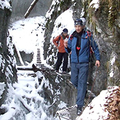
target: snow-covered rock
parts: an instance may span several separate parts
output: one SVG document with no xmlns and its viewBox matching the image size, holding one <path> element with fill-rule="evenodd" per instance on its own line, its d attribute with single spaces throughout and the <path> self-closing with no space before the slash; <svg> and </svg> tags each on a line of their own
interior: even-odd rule
<svg viewBox="0 0 120 120">
<path fill-rule="evenodd" d="M 0 8 L 3 9 L 7 8 L 8 9 L 11 11 L 12 11 L 12 8 L 10 4 L 10 0 L 1 0 L 0 3 Z"/>
<path fill-rule="evenodd" d="M 106 90 L 101 91 L 101 92 L 97 97 L 93 99 L 91 103 L 86 107 L 81 116 L 76 119 L 79 120 L 109 120 L 107 119 L 112 120 L 113 120 L 113 119 L 108 119 L 111 117 L 108 117 L 112 115 L 111 114 L 108 110 L 108 103 L 112 100 L 110 100 L 112 97 L 113 96 L 117 93 L 118 89 L 118 87 L 116 86 L 114 87 L 108 87 L 108 89 Z M 116 107 L 114 106 L 112 106 L 110 110 L 112 111 L 112 107 Z M 119 99 L 119 104 L 120 102 L 120 97 Z M 114 116 L 114 120 L 116 120 L 116 119 Z M 120 95 L 120 92 L 119 93 Z"/>
<path fill-rule="evenodd" d="M 13 45 L 11 37 L 9 37 L 8 27 L 11 13 L 10 8 L 11 8 L 9 2 L 11 1 L 7 0 L 1 0 L 0 3 L 0 16 L 1 14 L 0 19 L 0 92 L 1 90 L 0 95 L 0 106 L 5 103 L 5 102 L 7 98 L 8 89 L 10 84 L 13 84 L 16 80 L 17 82 L 16 67 L 16 63 L 14 53 L 14 45 Z M 3 113 L 4 112 L 7 110 L 3 110 L 5 108 L 0 108 L 0 115 L 2 110 Z"/>
</svg>

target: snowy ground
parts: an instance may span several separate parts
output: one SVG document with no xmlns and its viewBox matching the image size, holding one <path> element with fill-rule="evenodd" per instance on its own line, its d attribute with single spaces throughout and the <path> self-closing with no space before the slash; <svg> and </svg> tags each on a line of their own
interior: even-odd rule
<svg viewBox="0 0 120 120">
<path fill-rule="evenodd" d="M 8 112 L 3 115 L 0 116 L 0 120 L 8 120 L 14 116 L 17 112 L 21 112 L 20 114 L 22 119 L 23 120 L 58 120 L 58 118 L 54 118 L 53 116 L 47 116 L 47 108 L 49 107 L 44 104 L 44 100 L 38 93 L 42 91 L 42 86 L 46 80 L 39 85 L 38 78 L 38 76 L 40 77 L 44 76 L 39 72 L 37 76 L 31 76 L 35 73 L 28 71 L 24 72 L 18 71 L 18 83 L 15 83 L 13 87 L 11 86 L 10 86 L 8 95 L 9 99 L 9 100 L 2 106 L 7 108 Z M 36 62 L 36 50 L 39 46 L 41 53 L 41 57 L 42 63 L 46 64 L 43 58 L 43 51 L 44 31 L 45 17 L 41 16 L 39 17 L 35 17 L 22 20 L 20 20 L 10 25 L 9 32 L 13 39 L 13 43 L 14 43 L 17 49 L 17 51 L 24 51 L 27 53 L 35 52 L 35 55 L 32 63 L 28 64 L 28 68 L 31 64 Z M 93 100 L 84 111 L 83 114 L 76 120 L 102 120 L 106 118 L 107 118 L 108 113 L 105 109 L 104 105 L 106 102 L 108 96 L 110 96 L 111 90 L 115 89 L 113 88 L 110 90 L 106 90 L 101 92 L 100 95 Z M 61 33 L 63 28 L 65 27 L 69 29 L 69 33 L 71 33 L 74 29 L 74 25 L 72 17 L 72 10 L 70 9 L 61 14 L 55 21 L 55 26 L 53 30 L 53 33 L 51 39 L 51 43 L 52 41 L 53 36 L 54 37 Z M 23 103 L 26 108 L 26 113 L 28 113 L 29 114 L 22 113 L 21 108 L 21 103 L 22 105 Z M 59 28 L 57 27 L 60 22 L 63 25 Z M 30 98 L 30 102 L 29 100 L 28 104 L 26 98 Z M 61 104 L 60 108 L 64 107 L 62 105 L 64 104 Z M 23 63 L 22 59 L 21 58 L 21 63 Z M 70 19 L 67 22 L 66 19 Z M 7 1 L 6 4 L 7 8 L 9 5 L 7 6 Z M 34 103 L 39 103 L 37 104 Z M 60 119 L 63 120 L 65 119 Z"/>
<path fill-rule="evenodd" d="M 48 80 L 45 80 L 44 76 L 40 73 L 42 72 L 37 72 L 36 74 L 32 71 L 18 71 L 18 83 L 15 83 L 12 88 L 12 86 L 10 86 L 8 95 L 9 98 L 5 105 L 4 103 L 2 106 L 2 107 L 7 108 L 8 112 L 7 112 L 3 115 L 0 116 L 0 120 L 7 120 L 12 119 L 17 120 L 16 117 L 14 116 L 18 115 L 21 117 L 18 120 L 54 120 L 52 119 L 57 120 L 57 118 L 55 118 L 52 116 L 48 116 L 48 114 L 47 110 L 50 105 L 46 105 L 45 102 L 44 98 L 42 97 L 40 93 L 42 93 L 43 89 L 42 88 L 44 84 L 47 85 L 49 84 Z M 41 78 L 42 76 L 42 81 L 40 85 L 38 79 L 39 78 Z M 19 111 L 19 115 L 18 113 Z"/>
<path fill-rule="evenodd" d="M 9 95 L 12 96 L 12 101 L 11 103 L 7 102 L 7 104 L 2 105 L 8 109 L 8 112 L 3 115 L 0 116 L 0 120 L 9 120 L 10 118 L 14 118 L 14 117 L 17 112 L 17 111 L 22 112 L 21 109 L 21 103 L 23 103 L 26 108 L 26 113 L 28 112 L 28 114 L 23 113 L 24 115 L 24 117 L 20 114 L 22 119 L 22 116 L 23 118 L 23 120 L 58 120 L 60 119 L 56 116 L 57 117 L 49 116 L 47 114 L 47 110 L 49 106 L 50 105 L 46 106 L 44 103 L 44 98 L 41 97 L 39 93 L 42 91 L 42 87 L 44 83 L 47 84 L 45 78 L 44 79 L 40 85 L 39 86 L 38 77 L 44 77 L 39 71 L 36 75 L 35 77 L 34 72 L 30 71 L 18 71 L 18 83 L 15 83 L 13 87 L 11 86 L 10 85 Z M 103 120 L 107 119 L 108 115 L 108 113 L 105 105 L 108 100 L 107 98 L 109 98 L 111 94 L 114 89 L 115 89 L 119 87 L 113 87 L 106 90 L 102 91 L 99 96 L 98 96 L 94 99 L 93 100 L 83 112 L 83 114 L 75 120 Z M 58 107 L 61 108 L 65 107 L 66 106 L 62 104 Z M 29 97 L 30 101 L 28 102 L 27 100 Z M 65 120 L 67 119 L 61 118 L 61 120 Z M 37 103 L 39 104 L 36 104 Z"/>
</svg>

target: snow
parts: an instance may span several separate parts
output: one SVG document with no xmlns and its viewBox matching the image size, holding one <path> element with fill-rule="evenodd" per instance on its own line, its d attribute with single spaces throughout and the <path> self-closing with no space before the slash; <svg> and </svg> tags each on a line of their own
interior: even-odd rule
<svg viewBox="0 0 120 120">
<path fill-rule="evenodd" d="M 30 71 L 24 71 L 24 73 L 20 71 L 17 72 L 18 76 L 18 83 L 15 83 L 13 87 L 15 88 L 10 88 L 12 92 L 12 93 L 8 94 L 14 97 L 13 98 L 13 103 L 9 103 L 10 109 L 12 113 L 11 112 L 11 116 L 9 113 L 10 111 L 9 110 L 5 116 L 4 116 L 0 116 L 0 119 L 4 119 L 4 117 L 7 116 L 6 118 L 10 118 L 16 114 L 17 110 L 20 111 L 21 111 L 20 105 L 20 101 L 22 101 L 27 108 L 31 111 L 27 114 L 25 114 L 25 120 L 37 120 L 41 118 L 43 120 L 47 119 L 50 120 L 58 120 L 58 118 L 54 118 L 46 115 L 45 111 L 49 106 L 44 105 L 44 99 L 37 93 L 43 90 L 42 89 L 43 84 L 47 87 L 48 85 L 48 89 L 53 93 L 52 86 L 51 87 L 48 80 L 42 80 L 42 82 L 39 87 L 38 77 L 39 78 L 43 77 L 43 79 L 45 79 L 41 73 L 42 72 L 38 72 L 36 73 L 37 77 L 33 78 L 32 76 L 28 76 L 28 74 L 34 74 Z M 44 63 L 48 68 L 48 65 L 44 62 L 43 55 L 43 49 L 44 35 L 44 31 L 45 17 L 41 16 L 40 17 L 36 17 L 24 19 L 17 21 L 10 25 L 9 30 L 10 35 L 12 38 L 14 44 L 17 49 L 18 53 L 20 52 L 18 51 L 24 51 L 27 53 L 34 53 L 34 60 L 31 62 L 35 63 L 36 53 L 37 48 L 40 48 L 41 56 L 41 62 Z M 52 36 L 56 36 L 61 33 L 63 28 L 65 27 L 69 29 L 69 34 L 74 28 L 74 23 L 72 17 L 72 11 L 73 10 L 69 9 L 63 13 L 57 18 L 55 22 L 55 26 L 53 31 Z M 34 99 L 37 103 L 39 100 L 39 109 L 36 109 L 35 104 L 31 101 L 28 105 L 25 98 Z M 66 107 L 66 103 L 65 103 L 61 101 L 58 107 L 61 108 Z M 12 47 L 12 45 L 9 45 L 11 54 L 13 54 Z M 59 95 L 61 91 L 57 90 L 55 95 Z M 57 28 L 57 27 L 60 22 L 61 22 L 61 27 Z M 28 64 L 27 68 L 31 67 L 31 64 Z M 57 78 L 55 79 L 56 83 L 59 82 Z M 14 105 L 15 110 L 11 110 L 11 109 Z M 22 64 L 22 59 L 20 55 L 19 56 L 20 59 Z M 54 100 L 53 105 L 55 101 L 56 103 L 56 98 L 54 98 Z M 66 19 L 69 19 L 69 21 L 66 21 Z M 24 100 L 23 98 L 24 95 Z M 7 105 L 2 105 L 5 106 Z"/>
<path fill-rule="evenodd" d="M 67 104 L 62 101 L 59 102 L 61 103 L 57 106 L 61 109 L 63 108 L 66 107 Z"/>
<path fill-rule="evenodd" d="M 96 11 L 99 7 L 99 0 L 92 0 L 89 6 L 93 6 L 91 7 L 95 8 Z"/>
<path fill-rule="evenodd" d="M 86 117 L 86 119 L 91 120 L 99 120 L 97 119 L 101 120 L 106 119 L 108 114 L 109 113 L 105 112 L 104 107 L 104 105 L 106 101 L 105 96 L 107 96 L 108 92 L 107 89 L 106 91 L 102 91 L 99 96 L 96 97 L 88 106 L 83 113 L 80 118 L 82 119 Z"/>
<path fill-rule="evenodd" d="M 23 66 L 24 64 L 21 57 L 19 53 L 19 51 L 24 51 L 26 53 L 34 53 L 34 56 L 33 63 L 36 63 L 37 48 L 40 48 L 41 57 L 41 61 L 44 63 L 43 55 L 43 51 L 42 47 L 43 49 L 44 33 L 44 29 L 45 17 L 41 16 L 40 17 L 36 17 L 24 19 L 17 21 L 12 24 L 11 25 L 9 29 L 10 36 L 12 37 L 14 45 L 15 45 L 16 49 L 17 52 L 19 57 L 22 64 Z"/>
<path fill-rule="evenodd" d="M 111 64 L 112 66 L 115 62 L 116 56 L 113 56 L 112 60 L 111 58 Z"/>
<path fill-rule="evenodd" d="M 6 86 L 4 82 L 0 82 L 0 100 L 2 97 L 1 96 L 3 93 L 5 86 Z"/>
<path fill-rule="evenodd" d="M 41 28 L 43 26 L 45 19 L 42 15 L 41 17 L 27 18 L 29 19 L 20 20 L 16 22 L 11 25 L 12 28 L 10 30 L 9 28 L 10 36 L 12 36 L 13 40 L 13 42 L 16 46 L 16 47 L 19 51 L 23 51 L 23 50 L 27 53 L 35 52 L 34 51 L 35 47 L 37 46 L 39 47 L 40 42 L 41 44 L 41 35 L 42 33 L 40 32 L 43 32 Z"/>
<path fill-rule="evenodd" d="M 3 9 L 7 8 L 8 9 L 11 11 L 12 11 L 12 8 L 9 2 L 11 1 L 9 0 L 0 0 L 0 8 Z"/>
<path fill-rule="evenodd" d="M 111 66 L 110 75 L 109 73 L 110 77 L 113 77 L 114 75 L 114 66 L 113 66 L 115 62 L 116 58 L 116 57 L 115 53 L 112 53 L 110 62 Z"/>
<path fill-rule="evenodd" d="M 110 97 L 112 91 L 116 89 L 117 88 L 119 88 L 115 86 L 106 90 L 101 91 L 101 92 L 97 97 L 93 99 L 91 103 L 86 108 L 83 112 L 81 116 L 80 115 L 79 120 L 87 120 L 85 119 L 90 120 L 103 120 L 107 119 L 108 115 L 108 113 L 105 109 L 105 106 L 104 106 L 107 102 L 108 98 L 107 100 L 107 97 Z"/>
<path fill-rule="evenodd" d="M 59 0 L 52 0 L 52 3 L 49 10 L 48 11 L 45 16 L 47 19 L 51 19 L 51 16 L 55 8 L 55 5 L 59 3 Z M 58 10 L 59 12 L 59 7 Z"/>
<path fill-rule="evenodd" d="M 0 68 L 2 64 L 2 55 L 0 55 Z"/>
<path fill-rule="evenodd" d="M 7 117 L 7 120 L 10 120 L 8 119 L 12 118 L 13 115 L 15 115 L 15 110 L 14 109 L 10 109 L 7 113 L 4 114 L 4 116 L 0 117 L 0 120 L 6 120 Z"/>
<path fill-rule="evenodd" d="M 8 120 L 14 116 L 17 112 L 19 112 L 21 116 L 27 120 L 58 120 L 58 118 L 53 118 L 53 116 L 47 116 L 46 112 L 45 112 L 48 108 L 49 107 L 44 104 L 44 98 L 37 93 L 41 92 L 43 90 L 42 88 L 44 84 L 50 88 L 52 93 L 52 86 L 49 86 L 49 81 L 47 81 L 44 77 L 41 72 L 37 72 L 35 78 L 27 74 L 34 74 L 33 72 L 29 71 L 23 71 L 25 72 L 18 71 L 18 83 L 15 83 L 13 86 L 9 85 L 9 91 L 8 96 L 9 100 L 4 105 L 3 103 L 2 107 L 6 107 L 9 110 L 5 114 L 0 116 L 0 120 Z M 36 61 L 36 52 L 37 48 L 40 48 L 41 54 L 41 62 L 45 64 L 46 64 L 45 60 L 43 58 L 43 49 L 44 35 L 44 31 L 45 17 L 41 16 L 40 17 L 36 17 L 24 19 L 18 21 L 10 25 L 9 31 L 15 45 L 17 49 L 17 51 L 25 51 L 26 53 L 30 53 L 34 52 L 35 53 L 34 58 L 32 62 L 35 63 Z M 105 109 L 104 105 L 106 101 L 106 96 L 110 96 L 110 94 L 109 90 L 105 90 L 100 93 L 100 95 L 95 98 L 88 106 L 80 117 L 79 120 L 98 120 L 96 119 L 102 120 L 106 118 L 107 118 L 108 113 Z M 68 28 L 69 32 L 70 35 L 73 30 L 74 30 L 74 22 L 72 16 L 73 11 L 70 9 L 68 9 L 57 18 L 54 24 L 55 26 L 53 30 L 53 32 L 51 36 L 51 44 L 52 42 L 52 38 L 58 35 L 62 32 L 63 28 Z M 22 102 L 30 111 L 30 112 L 26 114 L 22 112 L 21 103 Z M 99 6 L 99 2 L 98 0 L 94 0 L 91 2 L 91 6 L 93 3 L 96 10 Z M 2 8 L 6 7 L 8 8 L 10 7 L 7 0 L 0 2 L 0 7 L 3 2 L 5 3 L 2 7 Z M 0 86 L 0 96 L 4 90 L 5 83 L 1 83 Z M 66 107 L 66 103 L 65 103 L 61 101 L 58 107 L 61 108 Z M 9 50 L 12 55 L 13 55 L 12 46 L 13 48 L 12 44 L 9 44 Z M 42 83 L 39 86 L 38 78 L 41 78 L 39 77 L 43 77 Z M 52 10 L 45 15 L 48 17 L 51 15 L 52 11 Z M 10 68 L 8 68 L 6 73 L 12 74 L 10 70 Z M 31 100 L 28 105 L 26 97 L 31 99 Z M 56 94 L 60 94 L 60 90 L 56 91 Z M 56 1 L 54 0 L 52 4 L 54 5 Z M 2 61 L 2 56 L 0 56 L 0 61 Z M 111 62 L 112 65 L 114 61 L 114 58 Z M 55 83 L 59 82 L 57 78 Z M 38 103 L 38 106 L 33 103 Z M 61 24 L 60 28 L 58 25 Z M 27 66 L 30 67 L 31 64 Z M 32 101 L 35 100 L 34 102 Z"/>
<path fill-rule="evenodd" d="M 36 63 L 37 48 L 40 48 L 41 60 L 42 64 L 44 64 L 48 67 L 45 60 L 44 61 L 43 52 L 44 32 L 44 26 L 46 22 L 45 19 L 45 17 L 41 16 L 40 17 L 36 17 L 24 19 L 17 21 L 10 25 L 9 32 L 11 37 L 12 37 L 14 45 L 15 45 L 21 64 L 24 65 L 24 64 L 20 55 L 19 51 L 25 51 L 25 53 L 34 53 L 34 58 L 31 64 L 34 63 Z M 74 22 L 72 18 L 72 13 L 74 12 L 70 9 L 68 9 L 57 18 L 54 25 L 55 25 L 53 32 L 51 36 L 51 45 L 52 43 L 53 37 L 55 37 L 60 34 L 62 33 L 63 28 L 67 28 L 69 31 L 69 35 L 74 29 Z M 49 57 L 49 60 L 51 56 L 51 60 L 52 60 L 52 56 L 54 56 L 54 51 L 53 54 Z M 58 29 L 58 26 L 61 22 L 61 25 Z M 53 2 L 55 2 L 54 0 Z"/>
<path fill-rule="evenodd" d="M 8 107 L 7 104 L 5 104 L 1 106 L 4 107 L 5 107 L 9 110 L 5 114 L 0 116 L 0 120 L 9 120 L 11 118 L 15 119 L 14 116 L 18 111 L 21 112 L 22 108 L 21 109 L 21 104 L 22 102 L 30 112 L 27 114 L 23 113 L 25 114 L 25 120 L 39 120 L 41 118 L 43 120 L 47 119 L 47 116 L 44 109 L 46 108 L 47 110 L 47 106 L 43 103 L 45 102 L 42 96 L 38 93 L 42 91 L 42 87 L 45 82 L 45 80 L 44 79 L 40 85 L 38 85 L 37 79 L 38 81 L 38 77 L 31 77 L 26 74 L 30 73 L 28 74 L 34 73 L 30 71 L 18 71 L 18 83 L 15 83 L 12 88 L 12 86 L 9 86 L 9 96 L 12 96 L 12 102 L 10 103 L 8 103 L 9 105 Z M 29 101 L 25 98 L 27 98 L 31 101 L 27 102 Z M 51 118 L 47 120 L 52 120 L 52 118 Z M 38 105 L 34 104 L 37 103 L 38 103 Z M 41 73 L 38 75 L 42 75 Z M 8 102 L 10 101 L 10 97 L 9 100 Z M 22 113 L 19 114 L 22 115 Z"/>
<path fill-rule="evenodd" d="M 67 10 L 60 15 L 56 20 L 54 24 L 54 29 L 53 30 L 51 42 L 52 42 L 52 39 L 58 35 L 61 34 L 62 30 L 65 28 L 69 29 L 68 30 L 68 34 L 71 34 L 73 32 L 74 28 L 74 20 L 72 19 L 73 15 L 72 17 L 73 12 L 72 9 L 69 9 Z M 59 24 L 61 24 L 60 28 L 59 26 L 58 28 Z"/>
</svg>

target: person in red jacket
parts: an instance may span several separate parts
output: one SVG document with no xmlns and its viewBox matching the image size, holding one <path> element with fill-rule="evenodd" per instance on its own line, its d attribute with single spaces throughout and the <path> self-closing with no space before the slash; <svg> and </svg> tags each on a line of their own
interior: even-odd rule
<svg viewBox="0 0 120 120">
<path fill-rule="evenodd" d="M 69 36 L 68 35 L 68 29 L 66 28 L 64 28 L 61 34 L 54 39 L 53 40 L 54 45 L 57 47 L 58 51 L 57 58 L 56 67 L 56 71 L 59 72 L 59 67 L 61 66 L 62 62 L 63 58 L 64 60 L 63 62 L 62 73 L 66 73 L 67 69 L 68 61 L 68 53 L 66 53 L 64 45 L 64 41 L 66 41 L 67 40 Z"/>
</svg>

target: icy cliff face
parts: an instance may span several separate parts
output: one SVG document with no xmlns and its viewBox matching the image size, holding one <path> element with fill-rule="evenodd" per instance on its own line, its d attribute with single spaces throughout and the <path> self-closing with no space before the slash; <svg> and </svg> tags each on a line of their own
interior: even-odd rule
<svg viewBox="0 0 120 120">
<path fill-rule="evenodd" d="M 9 35 L 8 30 L 8 26 L 10 18 L 11 12 L 11 7 L 9 3 L 11 1 L 7 0 L 2 0 L 4 1 L 0 1 L 0 16 L 1 14 L 0 21 L 0 29 L 1 27 L 0 32 L 0 86 L 2 86 L 0 92 L 1 90 L 0 97 L 0 106 L 5 102 L 7 93 L 7 90 L 10 84 L 13 84 L 17 79 L 15 62 L 14 53 L 14 48 L 12 43 L 12 39 L 9 37 L 8 37 Z"/>
</svg>

